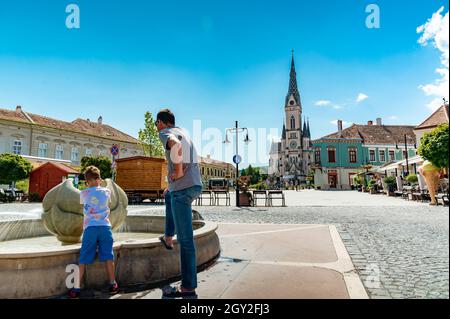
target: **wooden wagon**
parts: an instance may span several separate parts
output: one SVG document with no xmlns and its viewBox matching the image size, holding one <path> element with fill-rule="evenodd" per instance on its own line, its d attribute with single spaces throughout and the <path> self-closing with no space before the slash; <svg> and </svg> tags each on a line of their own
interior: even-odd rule
<svg viewBox="0 0 450 319">
<path fill-rule="evenodd" d="M 163 202 L 163 195 L 164 189 L 168 186 L 167 181 L 167 163 L 165 159 L 142 156 L 116 159 L 116 182 L 126 193 L 129 199 L 130 204 L 138 204 L 147 199 L 148 199 L 152 202 Z"/>
</svg>

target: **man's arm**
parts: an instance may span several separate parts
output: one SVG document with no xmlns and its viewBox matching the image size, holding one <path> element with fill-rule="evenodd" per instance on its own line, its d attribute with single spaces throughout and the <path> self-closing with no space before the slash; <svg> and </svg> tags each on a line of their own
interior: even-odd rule
<svg viewBox="0 0 450 319">
<path fill-rule="evenodd" d="M 170 153 L 171 159 L 174 165 L 174 171 L 171 175 L 170 177 L 172 181 L 183 177 L 184 176 L 183 165 L 183 157 L 182 146 L 181 142 L 176 139 L 172 137 L 170 137 L 167 142 L 167 148 L 170 149 Z"/>
</svg>

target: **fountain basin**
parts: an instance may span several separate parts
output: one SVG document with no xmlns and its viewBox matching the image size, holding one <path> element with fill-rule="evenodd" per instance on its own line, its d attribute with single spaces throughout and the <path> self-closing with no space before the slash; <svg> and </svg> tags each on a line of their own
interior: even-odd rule
<svg viewBox="0 0 450 319">
<path fill-rule="evenodd" d="M 47 231 L 41 219 L 0 222 L 0 298 L 44 298 L 65 294 L 68 290 L 68 283 L 73 276 L 73 267 L 78 264 L 80 244 L 63 245 Z M 115 239 L 114 248 L 117 280 L 121 286 L 128 286 L 142 284 L 157 284 L 180 276 L 179 247 L 175 237 L 175 250 L 167 251 L 157 237 L 164 232 L 165 218 L 161 216 L 128 216 L 119 231 L 114 233 Z M 194 235 L 197 251 L 197 263 L 200 267 L 213 261 L 220 255 L 220 243 L 216 231 L 218 227 L 216 223 L 205 221 L 193 221 Z M 92 265 L 88 265 L 85 280 L 85 286 L 92 288 L 103 288 L 108 281 L 103 264 L 97 261 Z"/>
</svg>

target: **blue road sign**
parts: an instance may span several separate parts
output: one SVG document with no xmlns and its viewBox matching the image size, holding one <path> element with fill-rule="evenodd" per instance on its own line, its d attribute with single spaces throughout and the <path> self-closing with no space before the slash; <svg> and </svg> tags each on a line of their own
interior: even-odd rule
<svg viewBox="0 0 450 319">
<path fill-rule="evenodd" d="M 236 164 L 238 164 L 242 162 L 242 159 L 240 155 L 237 155 L 233 156 L 233 162 Z"/>
<path fill-rule="evenodd" d="M 113 145 L 110 150 L 111 154 L 111 155 L 116 156 L 119 154 L 119 146 L 117 145 Z"/>
</svg>

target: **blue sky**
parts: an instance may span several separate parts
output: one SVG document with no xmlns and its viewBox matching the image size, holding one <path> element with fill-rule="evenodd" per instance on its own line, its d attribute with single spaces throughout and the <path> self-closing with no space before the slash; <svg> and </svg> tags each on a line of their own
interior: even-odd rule
<svg viewBox="0 0 450 319">
<path fill-rule="evenodd" d="M 176 113 L 180 125 L 191 130 L 193 120 L 202 120 L 202 128 L 213 127 L 223 131 L 238 119 L 242 125 L 257 128 L 282 128 L 284 100 L 288 87 L 291 48 L 295 50 L 296 65 L 304 115 L 310 117 L 313 139 L 337 130 L 331 122 L 337 119 L 360 124 L 381 116 L 389 124 L 417 124 L 432 112 L 427 106 L 430 100 L 418 86 L 433 82 L 437 77 L 435 71 L 440 65 L 440 52 L 431 45 L 421 47 L 416 28 L 424 23 L 443 5 L 448 12 L 448 1 L 329 0 L 307 1 L 298 0 L 236 1 L 139 1 L 73 0 L 9 1 L 1 0 L 0 5 L 0 108 L 12 108 L 20 104 L 27 111 L 70 121 L 78 117 L 95 119 L 101 114 L 105 122 L 134 136 L 143 124 L 143 115 L 146 110 L 157 112 L 160 108 L 169 107 Z M 366 29 L 366 5 L 377 3 L 381 11 L 381 29 Z M 81 17 L 81 29 L 67 29 L 65 7 L 71 3 L 79 5 Z M 355 103 L 360 92 L 368 96 L 363 102 Z M 329 101 L 328 105 L 316 106 L 317 101 Z"/>
</svg>

